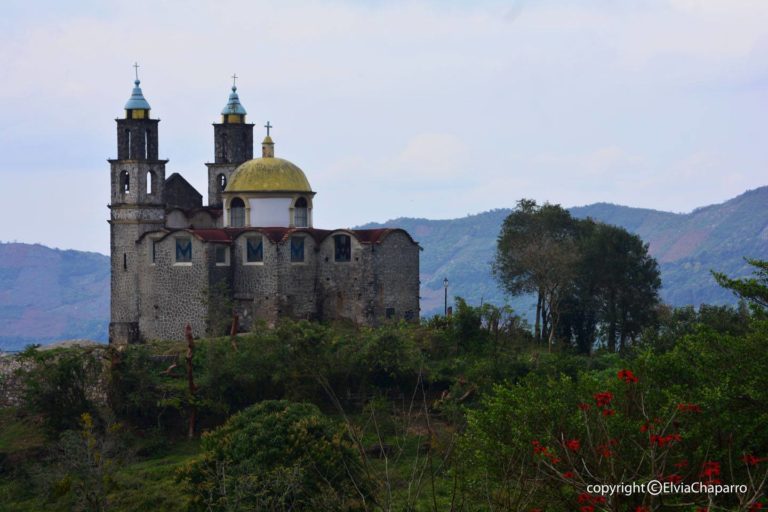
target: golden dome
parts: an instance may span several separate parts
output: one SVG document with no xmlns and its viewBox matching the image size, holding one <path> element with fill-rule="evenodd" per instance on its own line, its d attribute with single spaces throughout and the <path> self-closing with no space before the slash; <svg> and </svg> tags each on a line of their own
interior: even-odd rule
<svg viewBox="0 0 768 512">
<path fill-rule="evenodd" d="M 255 159 L 245 162 L 236 168 L 226 187 L 225 192 L 300 192 L 311 193 L 311 187 L 303 171 L 297 166 L 287 160 L 271 157 Z"/>
</svg>

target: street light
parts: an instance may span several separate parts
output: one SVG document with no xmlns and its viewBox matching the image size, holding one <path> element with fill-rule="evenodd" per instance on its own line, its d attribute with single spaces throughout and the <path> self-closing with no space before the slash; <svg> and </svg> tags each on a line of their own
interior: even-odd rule
<svg viewBox="0 0 768 512">
<path fill-rule="evenodd" d="M 449 281 L 448 281 L 447 277 L 443 279 L 444 291 L 444 298 L 445 296 L 444 303 L 444 316 L 447 316 L 448 308 L 447 303 L 448 285 Z"/>
</svg>

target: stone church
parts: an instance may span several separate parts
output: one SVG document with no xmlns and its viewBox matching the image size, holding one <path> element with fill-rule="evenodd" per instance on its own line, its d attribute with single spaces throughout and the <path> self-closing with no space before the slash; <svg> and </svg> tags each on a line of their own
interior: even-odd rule
<svg viewBox="0 0 768 512">
<path fill-rule="evenodd" d="M 200 193 L 177 172 L 166 177 L 166 161 L 159 158 L 158 119 L 153 119 L 137 78 L 123 118 L 117 119 L 117 158 L 110 160 L 111 174 L 110 232 L 111 246 L 111 300 L 110 343 L 124 344 L 156 339 L 182 339 L 185 325 L 190 324 L 195 335 L 220 335 L 224 332 L 210 332 L 213 324 L 208 314 L 231 306 L 239 316 L 241 329 L 247 330 L 259 319 L 273 325 L 281 317 L 327 321 L 342 320 L 373 326 L 388 320 L 417 320 L 419 316 L 419 245 L 403 229 L 335 230 L 318 229 L 313 226 L 313 191 L 305 173 L 290 161 L 275 157 L 275 144 L 267 129 L 259 158 L 253 158 L 253 124 L 246 122 L 246 113 L 234 84 L 219 122 L 214 124 L 214 159 L 207 165 L 208 189 L 206 206 Z"/>
</svg>

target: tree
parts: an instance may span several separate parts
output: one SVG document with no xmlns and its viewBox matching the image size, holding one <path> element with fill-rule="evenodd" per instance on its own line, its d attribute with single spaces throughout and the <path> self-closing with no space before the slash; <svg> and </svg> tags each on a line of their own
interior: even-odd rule
<svg viewBox="0 0 768 512">
<path fill-rule="evenodd" d="M 577 240 L 577 223 L 568 212 L 558 205 L 545 204 L 539 207 L 534 200 L 523 199 L 519 201 L 514 212 L 506 218 L 498 238 L 496 257 L 493 268 L 494 273 L 501 284 L 511 295 L 537 293 L 537 307 L 534 334 L 537 340 L 547 339 L 551 347 L 561 312 L 561 304 L 574 278 L 574 267 L 579 258 Z"/>
<path fill-rule="evenodd" d="M 574 220 L 567 211 L 557 205 L 538 206 L 532 200 L 521 200 L 514 212 L 505 219 L 498 241 L 494 272 L 500 283 L 512 295 L 537 293 L 537 307 L 534 334 L 537 340 L 547 339 L 551 348 L 555 335 L 574 341 L 580 352 L 588 352 L 600 334 L 605 340 L 610 351 L 621 349 L 653 321 L 661 284 L 657 262 L 648 254 L 648 245 L 622 228 L 586 220 Z"/>
<path fill-rule="evenodd" d="M 654 321 L 656 308 L 659 302 L 658 291 L 661 285 L 660 274 L 657 263 L 648 253 L 648 246 L 637 236 L 619 227 L 595 222 L 588 218 L 579 222 L 580 228 L 579 242 L 581 259 L 573 293 L 568 302 L 570 315 L 566 320 L 574 322 L 570 328 L 580 352 L 588 352 L 594 339 L 600 334 L 611 352 L 624 348 L 627 342 L 639 335 L 643 328 Z"/>
<path fill-rule="evenodd" d="M 748 264 L 754 267 L 753 277 L 737 279 L 733 279 L 728 277 L 722 273 L 712 271 L 712 274 L 720 286 L 731 290 L 734 294 L 760 308 L 764 309 L 768 308 L 768 260 L 762 260 L 745 258 Z"/>
</svg>

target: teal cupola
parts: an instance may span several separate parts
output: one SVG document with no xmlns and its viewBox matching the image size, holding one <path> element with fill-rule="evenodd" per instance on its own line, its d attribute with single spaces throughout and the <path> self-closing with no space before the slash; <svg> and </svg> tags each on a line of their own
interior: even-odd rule
<svg viewBox="0 0 768 512">
<path fill-rule="evenodd" d="M 140 87 L 140 81 L 138 77 L 138 64 L 134 64 L 136 71 L 136 76 L 131 96 L 125 105 L 126 114 L 126 118 L 131 119 L 141 119 L 148 118 L 151 107 L 143 95 L 143 93 Z"/>
<path fill-rule="evenodd" d="M 237 78 L 236 73 L 233 77 L 233 83 L 227 103 L 221 112 L 222 116 L 222 122 L 226 124 L 231 123 L 244 123 L 247 112 L 240 102 L 235 82 Z"/>
</svg>

